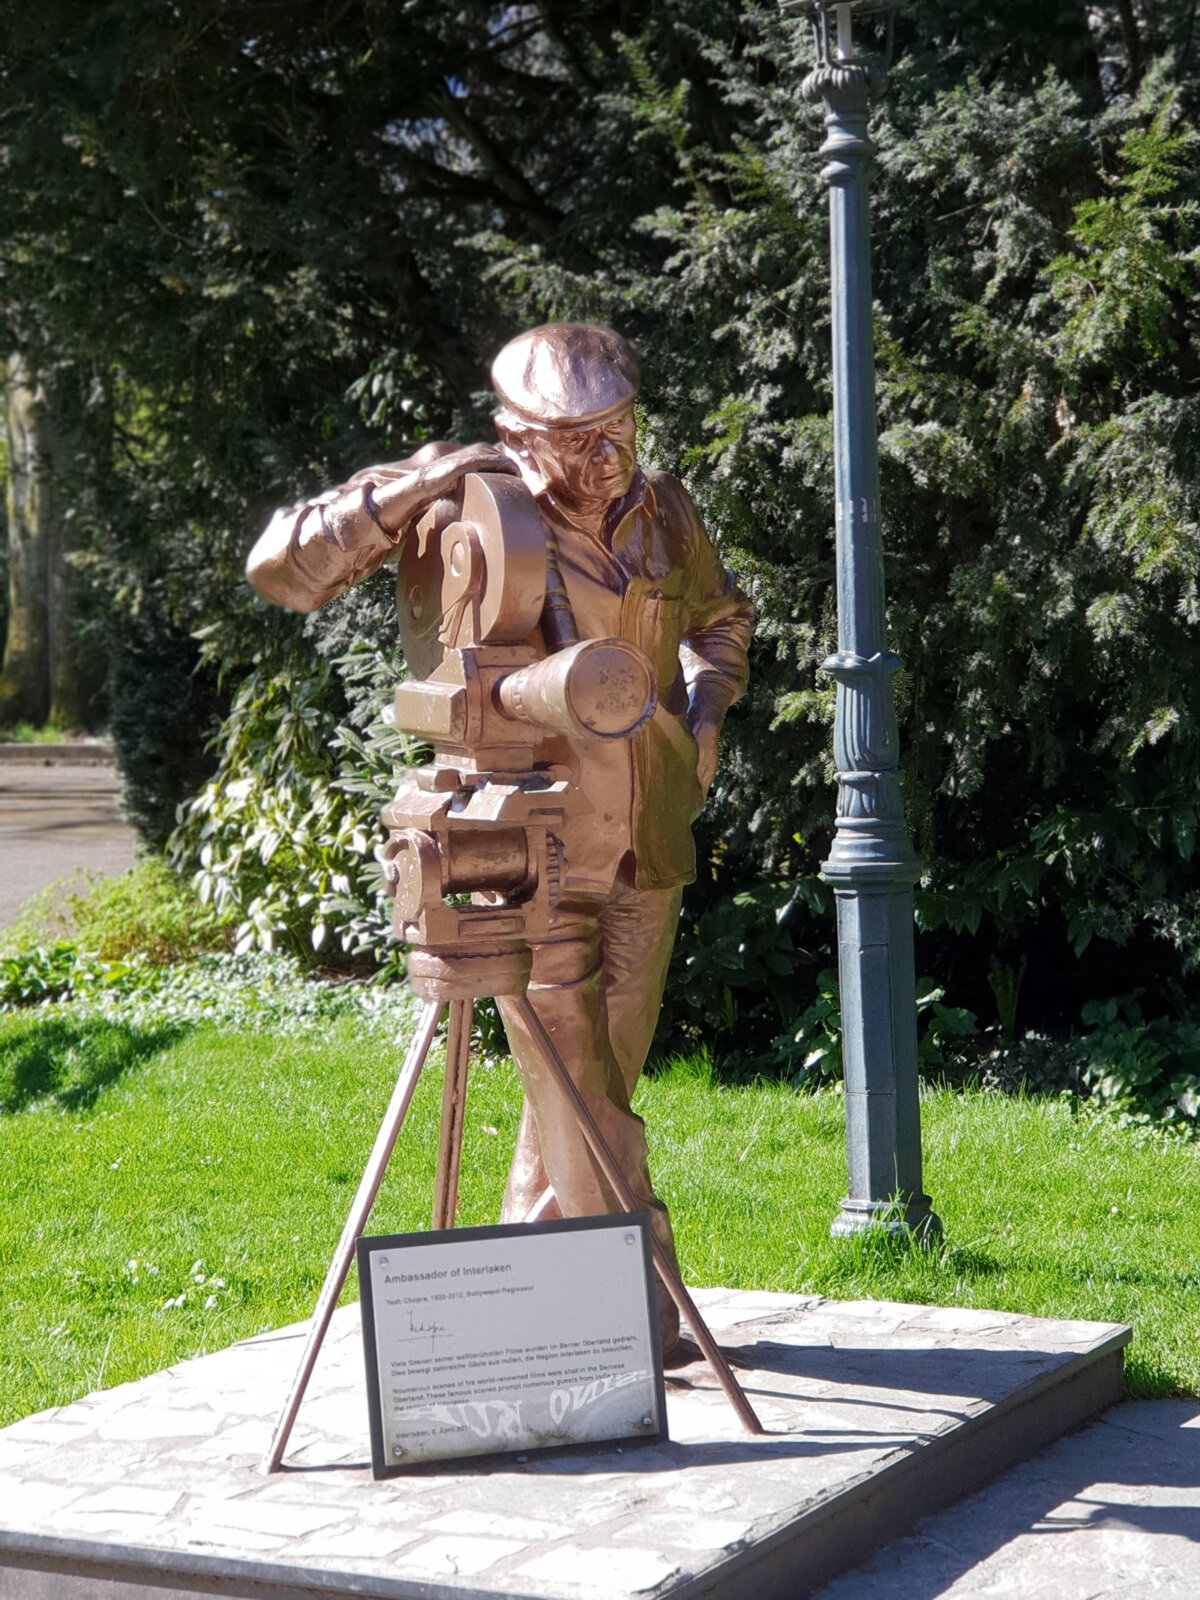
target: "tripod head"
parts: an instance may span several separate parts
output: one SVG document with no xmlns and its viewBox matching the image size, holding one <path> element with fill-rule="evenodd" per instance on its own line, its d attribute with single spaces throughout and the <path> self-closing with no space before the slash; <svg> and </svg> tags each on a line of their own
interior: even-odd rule
<svg viewBox="0 0 1200 1600">
<path fill-rule="evenodd" d="M 397 604 L 405 655 L 414 676 L 396 687 L 396 726 L 433 742 L 434 760 L 406 777 L 382 817 L 389 828 L 384 875 L 394 899 L 394 931 L 411 945 L 409 979 L 420 996 L 437 1001 L 523 993 L 528 983 L 531 940 L 544 933 L 560 892 L 562 823 L 591 809 L 568 767 L 535 762 L 536 746 L 550 734 L 599 739 L 627 739 L 653 714 L 657 691 L 652 665 L 637 647 L 621 638 L 578 641 L 544 657 L 533 642 L 547 597 L 547 534 L 532 496 L 519 478 L 498 474 L 470 474 L 464 479 L 461 510 L 447 525 L 445 504 L 430 508 L 401 548 Z"/>
</svg>

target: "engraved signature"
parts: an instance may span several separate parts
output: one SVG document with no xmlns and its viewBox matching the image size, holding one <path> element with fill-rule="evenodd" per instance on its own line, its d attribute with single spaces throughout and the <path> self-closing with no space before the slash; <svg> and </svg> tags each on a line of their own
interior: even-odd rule
<svg viewBox="0 0 1200 1600">
<path fill-rule="evenodd" d="M 410 1308 L 407 1314 L 408 1322 L 408 1336 L 401 1335 L 399 1343 L 415 1342 L 427 1339 L 430 1341 L 431 1351 L 436 1354 L 438 1336 L 445 1337 L 449 1331 L 447 1327 L 435 1321 L 426 1322 L 418 1318 L 415 1312 Z"/>
<path fill-rule="evenodd" d="M 468 1432 L 478 1439 L 521 1440 L 523 1433 L 521 1401 L 485 1400 L 460 1403 L 410 1407 L 395 1410 L 393 1420 L 396 1427 L 411 1430 L 417 1422 L 427 1424 L 430 1432 L 435 1425 L 438 1434 Z"/>
</svg>

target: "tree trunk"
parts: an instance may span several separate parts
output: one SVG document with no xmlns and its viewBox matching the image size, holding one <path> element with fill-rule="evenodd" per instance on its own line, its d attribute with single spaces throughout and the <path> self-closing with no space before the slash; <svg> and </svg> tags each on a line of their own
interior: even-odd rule
<svg viewBox="0 0 1200 1600">
<path fill-rule="evenodd" d="M 85 689 L 79 678 L 73 634 L 69 553 L 69 520 L 63 516 L 58 488 L 58 459 L 64 433 L 45 385 L 31 370 L 24 356 L 16 353 L 9 358 L 4 397 L 4 424 L 9 450 L 7 509 L 9 552 L 9 618 L 0 678 L 0 724 L 24 719 L 38 725 L 50 719 L 70 728 L 82 725 L 86 718 Z"/>
<path fill-rule="evenodd" d="M 1136 18 L 1131 0 L 1118 0 L 1117 7 L 1122 35 L 1128 66 L 1128 88 L 1132 91 L 1136 91 L 1143 77 L 1143 62 L 1140 36 Z"/>
<path fill-rule="evenodd" d="M 14 353 L 9 359 L 4 398 L 4 421 L 9 453 L 7 508 L 9 551 L 9 616 L 0 681 L 0 722 L 9 723 L 20 719 L 39 724 L 46 720 L 50 708 L 48 575 L 52 526 L 56 512 L 49 452 L 46 448 L 48 412 L 44 390 L 33 376 L 23 356 Z"/>
<path fill-rule="evenodd" d="M 62 486 L 69 481 L 62 452 L 68 441 L 77 444 L 78 436 L 59 413 L 53 402 L 47 407 L 49 476 L 47 484 L 55 512 L 49 524 L 47 538 L 47 592 L 49 720 L 66 729 L 81 729 L 92 720 L 91 709 L 103 672 L 93 668 L 85 673 L 80 651 L 76 601 L 79 579 L 69 557 L 75 546 L 76 523 L 63 504 Z"/>
</svg>

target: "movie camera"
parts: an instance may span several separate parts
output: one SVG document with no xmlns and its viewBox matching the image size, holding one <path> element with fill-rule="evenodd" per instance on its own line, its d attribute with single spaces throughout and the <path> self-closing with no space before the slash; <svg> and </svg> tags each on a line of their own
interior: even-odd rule
<svg viewBox="0 0 1200 1600">
<path fill-rule="evenodd" d="M 389 830 L 384 865 L 397 935 L 412 946 L 407 966 L 412 986 L 423 998 L 436 1001 L 524 993 L 530 970 L 529 942 L 544 933 L 559 895 L 562 863 L 558 837 L 565 819 L 590 809 L 567 764 L 539 764 L 534 753 L 548 735 L 608 740 L 628 739 L 652 714 L 657 700 L 653 668 L 641 649 L 620 638 L 579 640 L 535 500 L 518 478 L 498 474 L 470 474 L 463 481 L 461 511 L 447 524 L 445 502 L 428 510 L 403 545 L 398 569 L 398 607 L 403 648 L 413 676 L 397 686 L 395 726 L 433 742 L 434 761 L 407 775 L 382 817 Z M 530 643 L 540 629 L 550 654 Z"/>
</svg>

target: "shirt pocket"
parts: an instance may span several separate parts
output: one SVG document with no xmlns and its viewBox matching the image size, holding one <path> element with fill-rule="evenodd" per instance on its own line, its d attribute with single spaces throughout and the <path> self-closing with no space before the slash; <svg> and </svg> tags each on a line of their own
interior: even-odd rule
<svg viewBox="0 0 1200 1600">
<path fill-rule="evenodd" d="M 659 693 L 670 691 L 679 669 L 679 650 L 682 636 L 683 600 L 680 594 L 671 592 L 667 586 L 643 579 L 631 581 L 622 602 L 621 635 L 639 646 L 653 664 Z"/>
</svg>

